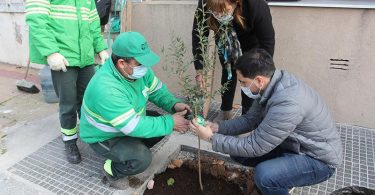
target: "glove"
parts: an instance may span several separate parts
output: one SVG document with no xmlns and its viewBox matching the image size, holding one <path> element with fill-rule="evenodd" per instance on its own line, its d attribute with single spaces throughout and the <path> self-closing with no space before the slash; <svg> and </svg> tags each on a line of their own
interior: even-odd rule
<svg viewBox="0 0 375 195">
<path fill-rule="evenodd" d="M 100 52 L 99 51 L 99 56 L 101 60 L 101 65 L 105 63 L 105 61 L 109 58 L 109 54 L 104 50 Z"/>
<path fill-rule="evenodd" d="M 67 70 L 66 66 L 69 66 L 69 64 L 67 60 L 66 60 L 64 56 L 59 53 L 53 53 L 47 57 L 47 62 L 52 70 L 57 71 L 63 70 L 61 71 L 66 72 Z"/>
</svg>

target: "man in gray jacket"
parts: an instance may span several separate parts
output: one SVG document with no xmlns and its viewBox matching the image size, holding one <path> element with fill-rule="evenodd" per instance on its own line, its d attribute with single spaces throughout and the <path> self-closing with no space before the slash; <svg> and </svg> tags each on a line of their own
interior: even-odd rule
<svg viewBox="0 0 375 195">
<path fill-rule="evenodd" d="M 288 194 L 288 188 L 317 184 L 326 180 L 331 177 L 335 170 L 342 162 L 342 144 L 333 119 L 327 106 L 317 92 L 305 83 L 286 71 L 276 69 L 272 58 L 264 49 L 254 49 L 241 56 L 235 66 L 242 91 L 247 95 L 255 100 L 251 108 L 246 114 L 234 119 L 217 123 L 207 122 L 204 128 L 194 119 L 190 125 L 191 129 L 197 133 L 202 139 L 211 140 L 213 150 L 231 155 L 233 159 L 247 166 L 255 167 L 254 176 L 255 183 L 264 195 L 281 195 Z M 237 135 L 251 132 L 247 137 L 237 137 Z"/>
</svg>

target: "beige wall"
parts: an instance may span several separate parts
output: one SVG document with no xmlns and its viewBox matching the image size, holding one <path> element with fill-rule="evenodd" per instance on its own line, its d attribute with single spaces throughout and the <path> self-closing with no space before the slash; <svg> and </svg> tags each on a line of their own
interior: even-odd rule
<svg viewBox="0 0 375 195">
<path fill-rule="evenodd" d="M 291 7 L 271 7 L 276 35 L 275 62 L 278 68 L 286 69 L 305 81 L 316 89 L 327 102 L 338 122 L 347 123 L 375 128 L 375 85 L 373 81 L 375 77 L 375 33 L 375 10 L 357 9 L 323 8 Z M 132 29 L 143 33 L 150 41 L 153 49 L 160 53 L 161 46 L 168 44 L 169 36 L 173 30 L 176 34 L 182 36 L 188 45 L 190 52 L 191 44 L 191 31 L 193 15 L 196 6 L 195 2 L 187 1 L 182 4 L 174 4 L 167 2 L 145 2 L 141 4 L 134 4 L 133 10 Z M 178 86 L 161 68 L 161 64 L 154 69 L 161 78 L 174 92 L 178 91 Z M 347 70 L 331 69 L 330 59 L 342 59 L 349 60 Z M 220 68 L 216 70 L 216 86 L 219 82 Z M 240 102 L 238 92 L 236 98 L 236 103 Z"/>
<path fill-rule="evenodd" d="M 276 35 L 276 41 L 275 60 L 277 67 L 285 69 L 295 74 L 315 88 L 324 98 L 330 107 L 337 121 L 375 128 L 375 85 L 373 81 L 375 77 L 375 32 L 375 10 L 359 9 L 288 7 L 271 7 Z M 172 32 L 182 37 L 185 41 L 189 52 L 191 51 L 191 32 L 193 16 L 197 1 L 159 1 L 156 2 L 133 3 L 132 28 L 144 34 L 150 42 L 152 47 L 160 55 L 162 46 L 167 46 Z M 25 65 L 27 60 L 28 46 L 27 28 L 24 21 L 24 14 L 0 13 L 0 23 L 3 28 L 0 32 L 0 62 L 4 62 L 19 65 Z M 155 69 L 156 73 L 174 92 L 178 92 L 178 85 L 162 69 L 163 58 L 161 63 Z M 330 58 L 345 59 L 349 60 L 348 70 L 342 70 L 330 69 Z M 216 71 L 216 86 L 218 86 L 222 68 L 218 67 Z M 238 88 L 235 103 L 240 103 Z M 193 66 L 189 72 L 194 73 Z"/>
</svg>

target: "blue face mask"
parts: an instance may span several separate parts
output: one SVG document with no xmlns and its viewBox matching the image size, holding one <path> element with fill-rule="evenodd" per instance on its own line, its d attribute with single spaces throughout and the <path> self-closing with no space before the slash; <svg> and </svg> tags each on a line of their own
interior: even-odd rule
<svg viewBox="0 0 375 195">
<path fill-rule="evenodd" d="M 229 15 L 224 15 L 218 18 L 215 18 L 219 21 L 218 22 L 224 25 L 227 25 L 228 24 L 234 19 L 233 16 L 228 14 Z"/>
<path fill-rule="evenodd" d="M 229 24 L 234 18 L 233 15 L 233 13 L 236 7 L 232 7 L 234 8 L 228 13 L 222 14 L 218 14 L 213 12 L 212 14 L 213 16 L 220 24 L 225 25 Z"/>
<path fill-rule="evenodd" d="M 220 16 L 218 16 L 214 14 L 213 15 L 220 24 L 226 25 L 230 23 L 234 18 L 231 14 L 227 14 Z"/>
<path fill-rule="evenodd" d="M 139 79 L 141 78 L 147 73 L 148 69 L 146 66 L 142 65 L 134 67 L 133 68 L 133 74 L 129 75 L 128 77 L 132 79 Z"/>
<path fill-rule="evenodd" d="M 250 98 L 255 99 L 257 99 L 261 97 L 260 90 L 261 92 L 261 88 L 259 88 L 259 90 L 257 94 L 253 94 L 253 93 L 250 89 L 255 80 L 253 80 L 249 87 L 249 88 L 241 86 L 241 89 L 245 94 L 246 95 Z"/>
</svg>

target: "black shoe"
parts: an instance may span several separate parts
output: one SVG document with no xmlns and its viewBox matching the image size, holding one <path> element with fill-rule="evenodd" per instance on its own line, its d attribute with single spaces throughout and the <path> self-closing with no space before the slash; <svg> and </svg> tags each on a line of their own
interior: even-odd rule
<svg viewBox="0 0 375 195">
<path fill-rule="evenodd" d="M 127 179 L 127 177 L 119 178 L 115 178 L 110 175 L 103 170 L 102 171 L 104 175 L 101 181 L 101 182 L 107 186 L 120 190 L 124 190 L 128 188 L 129 188 L 129 183 Z"/>
<path fill-rule="evenodd" d="M 78 148 L 75 141 L 66 141 L 65 143 L 64 141 L 65 147 L 65 152 L 67 160 L 69 163 L 76 164 L 80 163 L 82 159 Z"/>
</svg>

